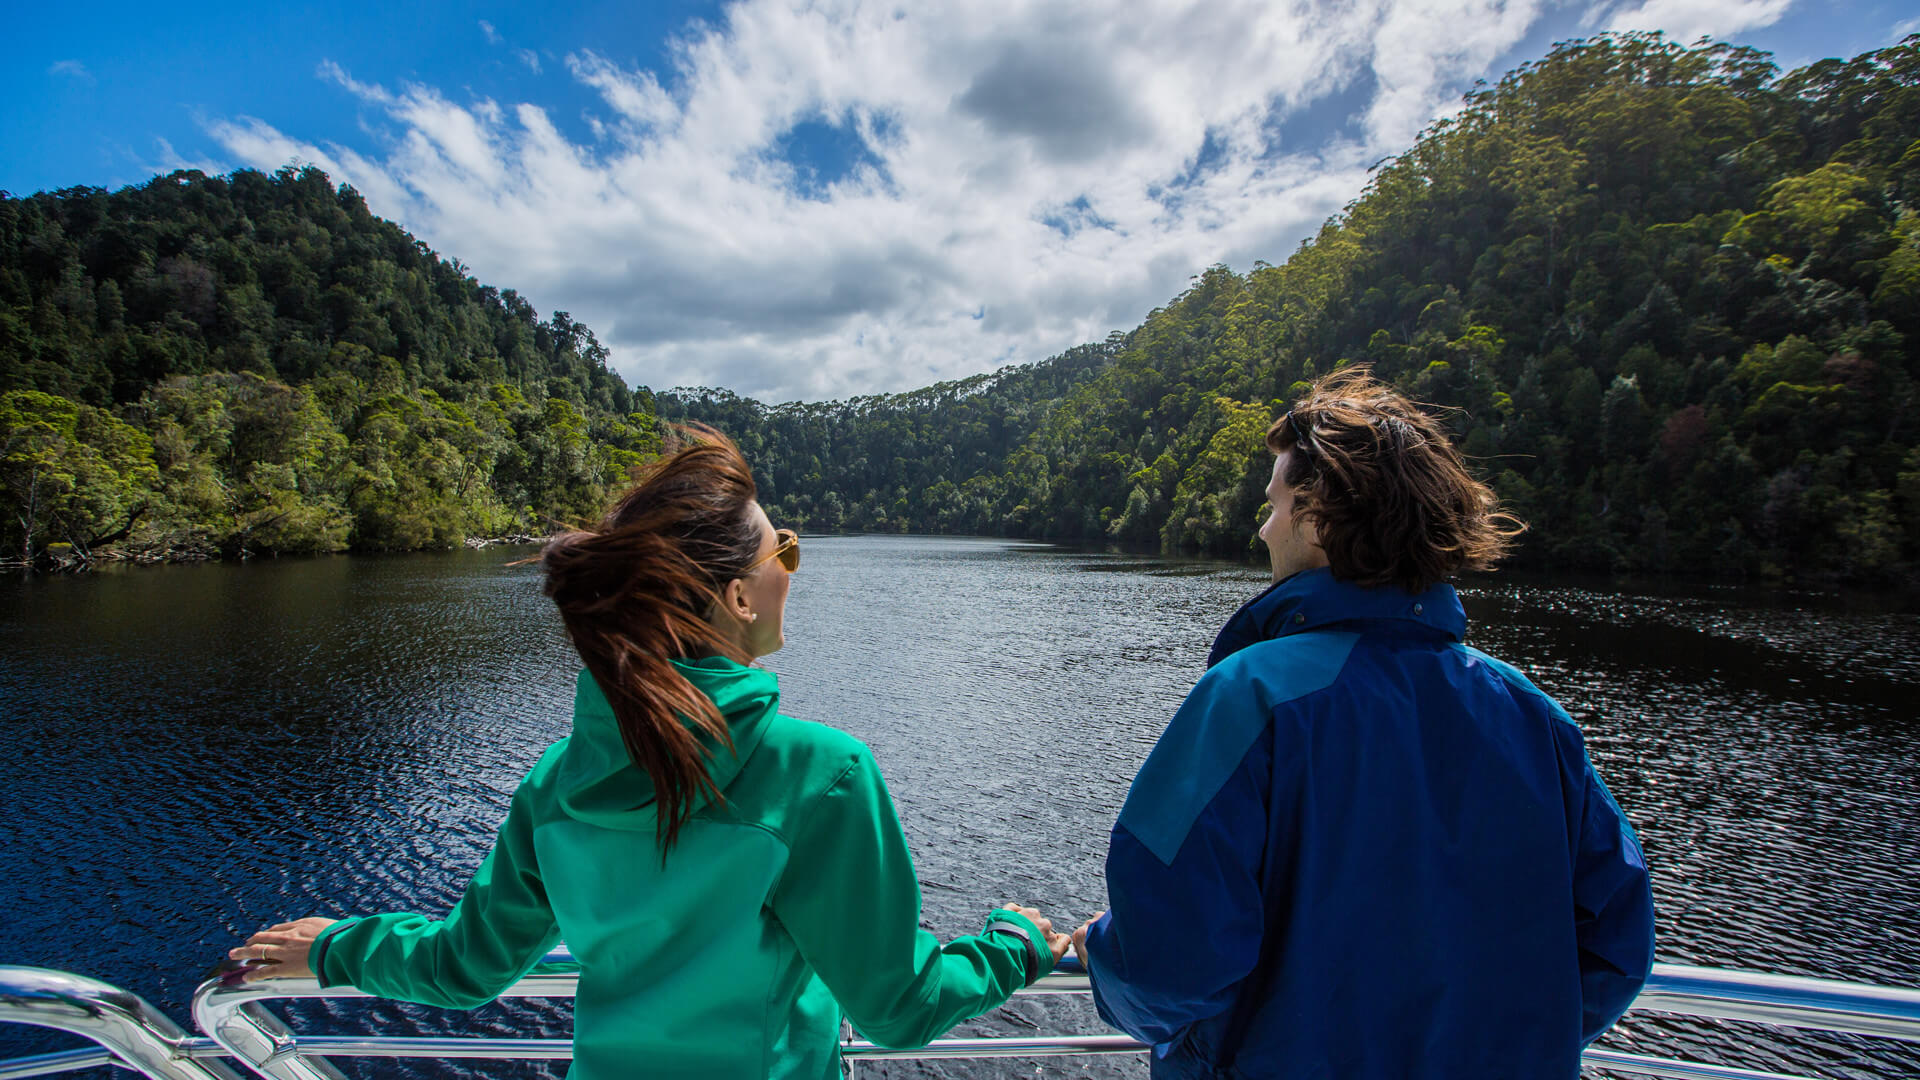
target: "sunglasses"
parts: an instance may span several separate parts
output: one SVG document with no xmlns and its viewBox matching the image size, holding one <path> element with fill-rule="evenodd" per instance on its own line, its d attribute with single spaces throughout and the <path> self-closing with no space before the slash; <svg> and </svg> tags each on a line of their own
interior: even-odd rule
<svg viewBox="0 0 1920 1080">
<path fill-rule="evenodd" d="M 1318 449 L 1315 445 L 1310 423 L 1299 417 L 1296 410 L 1289 410 L 1284 419 L 1295 435 L 1295 443 L 1306 456 L 1315 456 Z"/>
<path fill-rule="evenodd" d="M 749 565 L 742 574 L 750 572 L 768 561 L 776 559 L 787 573 L 797 572 L 800 562 L 799 538 L 793 530 L 779 529 L 774 532 L 778 542 L 774 550 Z"/>
</svg>

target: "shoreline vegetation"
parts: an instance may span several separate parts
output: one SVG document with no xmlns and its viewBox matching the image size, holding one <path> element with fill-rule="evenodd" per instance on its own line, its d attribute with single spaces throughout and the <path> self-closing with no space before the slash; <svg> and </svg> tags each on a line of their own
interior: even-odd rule
<svg viewBox="0 0 1920 1080">
<path fill-rule="evenodd" d="M 1509 507 L 1530 524 L 1516 567 L 1920 588 L 1920 40 L 1784 73 L 1756 50 L 1627 33 L 1574 41 L 1467 95 L 1464 108 L 1375 170 L 1365 192 L 1282 263 L 1211 269 L 1136 327 L 1044 360 L 899 394 L 773 406 L 713 388 L 655 392 L 623 382 L 589 327 L 475 279 L 310 167 L 212 177 L 186 170 L 117 191 L 81 188 L 0 199 L 0 548 L 7 565 L 55 568 L 327 552 L 441 549 L 540 536 L 552 521 L 583 520 L 659 449 L 665 424 L 701 420 L 729 433 L 754 465 L 763 501 L 777 523 L 810 531 L 984 535 L 1245 558 L 1262 499 L 1265 427 L 1314 376 L 1353 362 L 1438 408 Z"/>
<path fill-rule="evenodd" d="M 30 562 L 18 557 L 0 557 L 0 570 L 37 570 L 56 573 L 77 573 L 89 571 L 103 564 L 151 565 L 223 561 L 218 550 L 201 547 L 189 547 L 165 549 L 133 548 L 109 545 L 91 550 L 78 549 L 69 543 L 48 543 Z M 460 545 L 469 550 L 483 550 L 498 546 L 520 546 L 545 544 L 552 536 L 516 533 L 495 537 L 466 537 Z M 257 557 L 276 557 L 283 553 L 269 550 L 262 552 L 244 552 L 236 557 L 241 560 Z M 342 552 L 309 552 L 304 554 L 338 554 Z"/>
</svg>

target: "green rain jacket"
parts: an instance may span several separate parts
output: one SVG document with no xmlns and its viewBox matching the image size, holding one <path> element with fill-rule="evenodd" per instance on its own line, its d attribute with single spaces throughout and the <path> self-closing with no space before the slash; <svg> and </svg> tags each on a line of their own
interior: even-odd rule
<svg viewBox="0 0 1920 1080">
<path fill-rule="evenodd" d="M 580 965 L 571 1080 L 622 1078 L 838 1078 L 840 1017 L 884 1047 L 919 1047 L 964 1020 L 996 1008 L 1027 981 L 1028 947 L 1008 932 L 962 937 L 944 946 L 920 925 L 920 889 L 890 796 L 868 748 L 845 733 L 778 714 L 778 680 L 766 671 L 714 658 L 675 664 L 724 714 L 736 750 L 712 747 L 709 770 L 724 800 L 699 807 L 662 864 L 651 778 L 629 760 L 608 701 L 587 671 L 578 676 L 573 732 L 548 750 L 517 789 L 495 846 L 445 920 L 395 913 L 343 920 L 327 928 L 313 945 L 310 963 L 323 986 L 350 985 L 377 996 L 455 1008 L 476 1008 L 519 980 L 563 937 Z M 987 920 L 1013 922 L 1030 933 L 1043 969 L 1053 961 L 1037 928 L 1013 911 L 995 911 Z"/>
</svg>

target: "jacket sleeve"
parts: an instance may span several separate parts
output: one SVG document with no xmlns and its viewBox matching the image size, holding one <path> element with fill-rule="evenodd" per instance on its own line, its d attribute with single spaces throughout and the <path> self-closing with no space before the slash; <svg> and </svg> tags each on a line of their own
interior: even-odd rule
<svg viewBox="0 0 1920 1080">
<path fill-rule="evenodd" d="M 1111 835 L 1106 871 L 1110 910 L 1089 929 L 1086 944 L 1096 1008 L 1107 1023 L 1153 1045 L 1163 1055 L 1188 1026 L 1226 1011 L 1259 958 L 1266 921 L 1260 874 L 1266 842 L 1273 745 L 1271 728 L 1264 728 L 1205 806 L 1190 816 L 1177 799 L 1170 803 L 1141 787 L 1161 782 L 1151 757 Z M 1164 838 L 1169 815 L 1186 821 L 1184 836 L 1169 859 L 1154 850 L 1134 830 Z M 1216 735 L 1220 733 L 1183 731 L 1178 716 L 1169 735 Z"/>
<path fill-rule="evenodd" d="M 452 911 L 441 921 L 415 914 L 393 913 L 344 920 L 327 928 L 311 947 L 310 963 L 322 986 L 350 985 L 376 996 L 452 1008 L 474 1008 L 491 1000 L 531 970 L 560 937 L 534 855 L 531 816 L 517 793 L 495 844 Z"/>
<path fill-rule="evenodd" d="M 1027 981 L 1029 956 L 1025 942 L 1006 932 L 961 937 L 944 946 L 920 925 L 921 893 L 905 837 L 876 763 L 863 749 L 792 829 L 788 869 L 772 900 L 772 910 L 858 1030 L 879 1045 L 894 1048 L 921 1047 L 960 1022 L 996 1008 Z M 1044 971 L 1052 967 L 1052 955 L 1037 927 L 1012 911 L 997 911 L 987 921 L 1006 920 L 1028 930 Z"/>
<path fill-rule="evenodd" d="M 1582 1046 L 1592 1043 L 1628 1009 L 1649 975 L 1654 953 L 1654 912 L 1646 863 L 1635 834 L 1597 772 L 1588 764 L 1574 869 L 1575 922 L 1583 1002 Z"/>
</svg>

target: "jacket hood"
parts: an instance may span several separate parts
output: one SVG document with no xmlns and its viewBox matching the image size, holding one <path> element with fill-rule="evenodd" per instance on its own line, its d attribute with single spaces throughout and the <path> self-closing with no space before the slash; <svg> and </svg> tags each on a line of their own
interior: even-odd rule
<svg viewBox="0 0 1920 1080">
<path fill-rule="evenodd" d="M 1439 634 L 1453 641 L 1462 641 L 1467 627 L 1464 610 L 1453 587 L 1440 582 L 1417 594 L 1392 586 L 1369 588 L 1338 580 L 1324 567 L 1299 572 L 1277 582 L 1241 607 L 1220 630 L 1208 658 L 1209 668 L 1249 645 L 1295 633 L 1360 622 L 1396 621 L 1410 629 Z"/>
<path fill-rule="evenodd" d="M 572 734 L 555 767 L 555 791 L 563 811 L 579 821 L 610 828 L 651 831 L 657 827 L 657 805 L 652 777 L 629 758 L 609 701 L 589 671 L 583 670 L 577 675 Z M 724 792 L 757 746 L 779 704 L 777 676 L 763 669 L 746 667 L 722 656 L 693 660 L 672 660 L 674 668 L 715 704 L 729 726 L 734 750 L 705 735 L 700 738 L 707 753 L 707 766 L 715 788 Z M 711 798 L 703 794 L 696 798 L 696 810 Z"/>
</svg>

